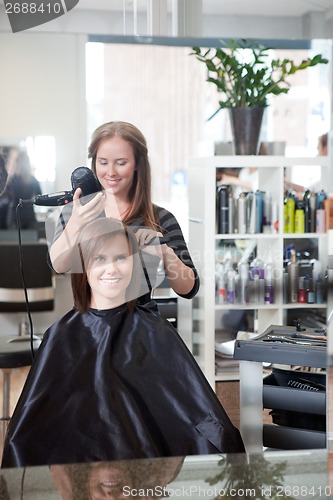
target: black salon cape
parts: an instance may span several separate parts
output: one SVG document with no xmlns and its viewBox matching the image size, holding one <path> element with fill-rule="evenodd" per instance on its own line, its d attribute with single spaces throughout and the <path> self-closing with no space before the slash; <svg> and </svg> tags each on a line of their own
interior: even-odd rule
<svg viewBox="0 0 333 500">
<path fill-rule="evenodd" d="M 244 452 L 239 430 L 234 427 L 191 354 L 174 328 L 157 311 L 155 303 L 151 302 L 129 312 L 124 305 L 108 311 L 89 310 L 85 315 L 72 310 L 48 329 L 39 348 L 9 425 L 4 447 L 2 467 L 74 463 L 150 457 L 181 456 L 200 454 Z"/>
</svg>

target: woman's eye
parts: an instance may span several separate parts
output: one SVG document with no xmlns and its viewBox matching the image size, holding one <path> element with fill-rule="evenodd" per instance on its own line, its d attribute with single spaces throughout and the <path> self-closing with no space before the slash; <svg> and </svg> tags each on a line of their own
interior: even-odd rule
<svg viewBox="0 0 333 500">
<path fill-rule="evenodd" d="M 102 255 L 98 255 L 100 254 L 94 256 L 94 262 L 103 262 L 105 261 L 105 257 Z"/>
<path fill-rule="evenodd" d="M 119 166 L 125 166 L 126 164 L 126 162 L 124 161 L 118 161 L 117 164 Z"/>
<path fill-rule="evenodd" d="M 128 255 L 127 255 L 123 254 L 125 255 L 120 255 L 117 257 L 117 261 L 125 261 L 128 257 Z"/>
</svg>

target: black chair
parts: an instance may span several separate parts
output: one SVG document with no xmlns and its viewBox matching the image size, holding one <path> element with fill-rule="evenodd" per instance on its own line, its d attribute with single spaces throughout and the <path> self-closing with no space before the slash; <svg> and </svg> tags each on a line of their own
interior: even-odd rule
<svg viewBox="0 0 333 500">
<path fill-rule="evenodd" d="M 54 278 L 53 273 L 47 262 L 47 256 L 48 248 L 46 243 L 33 242 L 31 243 L 23 243 L 21 247 L 22 253 L 22 266 L 28 295 L 29 307 L 31 312 L 44 311 L 49 311 L 54 309 Z M 0 245 L 0 312 L 25 312 L 27 311 L 22 279 L 20 268 L 20 255 L 18 243 L 12 242 L 2 242 Z"/>
<path fill-rule="evenodd" d="M 21 263 L 27 292 L 29 308 L 31 312 L 52 311 L 54 307 L 55 291 L 55 278 L 51 269 L 47 263 L 47 255 L 48 249 L 46 243 L 30 242 L 24 242 L 21 246 L 21 254 L 20 254 L 18 242 L 0 242 L 0 313 L 27 313 L 27 308 L 21 270 Z M 0 368 L 3 373 L 3 407 L 2 411 L 3 435 L 5 435 L 7 424 L 10 418 L 10 379 L 12 369 L 32 365 L 32 349 L 29 335 L 9 335 L 4 332 L 0 332 Z M 40 341 L 39 337 L 34 337 L 33 344 L 34 351 L 38 348 Z"/>
</svg>

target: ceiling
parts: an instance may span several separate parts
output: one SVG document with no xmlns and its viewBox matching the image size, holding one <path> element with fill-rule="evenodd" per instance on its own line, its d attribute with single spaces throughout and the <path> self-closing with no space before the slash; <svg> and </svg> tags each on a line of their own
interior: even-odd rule
<svg viewBox="0 0 333 500">
<path fill-rule="evenodd" d="M 321 13 L 325 15 L 333 16 L 333 0 L 202 0 L 202 6 L 203 14 L 238 15 L 279 16 L 300 17 L 312 12 Z M 147 6 L 147 0 L 80 0 L 75 9 L 88 10 L 122 11 L 125 4 L 127 10 L 133 10 L 134 5 L 137 5 L 138 10 L 146 10 Z M 171 0 L 167 0 L 169 5 L 171 5 Z"/>
</svg>

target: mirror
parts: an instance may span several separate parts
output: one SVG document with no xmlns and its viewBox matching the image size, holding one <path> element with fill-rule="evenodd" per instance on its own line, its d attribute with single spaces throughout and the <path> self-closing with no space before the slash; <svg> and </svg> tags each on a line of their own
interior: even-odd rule
<svg viewBox="0 0 333 500">
<path fill-rule="evenodd" d="M 122 33 L 122 16 L 119 12 L 115 21 L 110 11 L 106 17 L 101 11 L 96 11 L 93 18 L 87 11 L 75 9 L 63 18 L 15 37 L 8 30 L 7 24 L 0 32 L 0 52 L 3 71 L 7 76 L 2 83 L 6 100 L 3 104 L 3 112 L 0 118 L 1 130 L 5 131 L 6 137 L 34 137 L 43 134 L 55 137 L 56 145 L 56 161 L 57 176 L 54 187 L 55 190 L 69 189 L 70 174 L 74 167 L 86 163 L 86 150 L 93 121 L 92 110 L 86 118 L 84 85 L 85 77 L 85 43 L 87 39 L 83 33 L 93 33 L 100 36 L 88 37 L 91 42 L 111 41 L 114 48 L 109 60 L 111 70 L 116 57 L 123 58 L 117 47 L 123 43 L 128 52 L 136 47 L 157 46 L 167 50 L 167 46 L 182 48 L 189 48 L 194 44 L 207 45 L 217 44 L 220 36 L 251 36 L 249 31 L 251 23 L 244 24 L 245 17 L 238 18 L 232 28 L 226 26 L 226 19 L 220 24 L 221 18 L 217 18 L 213 23 L 208 24 L 204 17 L 204 27 L 201 38 L 196 38 L 197 32 L 188 33 L 187 38 L 167 37 L 124 36 L 111 34 L 115 25 L 118 33 Z M 295 19 L 286 21 L 285 17 L 276 20 L 276 24 L 270 35 L 283 32 L 285 37 L 295 38 L 295 33 L 301 34 L 300 26 L 295 32 Z M 251 26 L 256 37 L 265 38 L 270 27 L 266 26 L 264 35 L 262 19 Z M 117 75 L 123 86 L 130 79 L 134 66 L 125 67 L 125 71 Z M 175 196 L 183 195 L 183 184 L 176 179 L 183 179 L 182 172 L 177 171 L 173 188 L 177 190 Z M 326 38 L 327 50 L 331 51 L 331 40 L 325 35 L 329 21 L 322 11 L 321 16 L 326 28 L 321 31 L 321 36 Z M 309 44 L 304 39 L 293 42 L 295 47 L 307 48 Z M 192 105 L 198 106 L 198 94 L 193 88 Z M 163 132 L 173 125 L 168 123 L 162 127 Z M 281 40 L 279 48 L 286 47 L 286 42 Z M 102 82 L 104 77 L 102 73 L 97 75 Z M 183 117 L 177 123 L 177 127 L 182 125 Z M 205 38 L 214 32 L 215 38 Z M 178 108 L 182 108 L 183 102 L 179 101 Z M 1 22 L 3 27 L 6 20 L 2 17 Z M 210 34 L 207 26 L 213 26 Z M 263 0 L 261 7 L 268 3 Z M 25 78 L 17 78 L 21 73 Z M 154 140 L 149 139 L 149 143 L 153 144 Z M 156 133 L 161 133 L 157 126 Z M 192 154 L 189 148 L 187 155 Z M 328 96 L 331 90 L 328 86 Z"/>
</svg>

